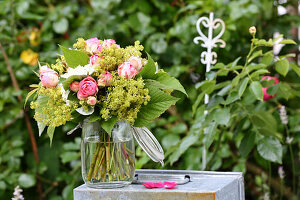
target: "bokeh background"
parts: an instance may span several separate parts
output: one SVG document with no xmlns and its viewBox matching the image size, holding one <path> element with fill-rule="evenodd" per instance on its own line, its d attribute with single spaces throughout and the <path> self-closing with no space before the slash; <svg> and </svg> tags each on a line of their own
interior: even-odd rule
<svg viewBox="0 0 300 200">
<path fill-rule="evenodd" d="M 245 57 L 249 51 L 251 36 L 248 32 L 248 28 L 254 25 L 257 29 L 257 37 L 268 39 L 279 33 L 299 43 L 299 31 L 300 21 L 298 0 L 213 0 L 209 1 L 203 0 L 97 0 L 0 0 L 0 41 L 1 45 L 0 64 L 0 199 L 10 199 L 17 184 L 22 188 L 25 199 L 48 199 L 52 200 L 73 199 L 72 190 L 82 183 L 80 164 L 80 129 L 68 137 L 65 133 L 76 125 L 71 123 L 56 129 L 53 145 L 49 147 L 49 139 L 46 134 L 39 137 L 36 123 L 32 117 L 33 113 L 28 105 L 24 106 L 25 97 L 30 90 L 29 85 L 38 82 L 38 77 L 32 72 L 38 70 L 38 62 L 54 63 L 59 52 L 58 44 L 71 47 L 78 37 L 88 38 L 95 37 L 102 39 L 114 38 L 121 46 L 133 44 L 135 40 L 139 41 L 164 70 L 181 81 L 188 92 L 189 98 L 176 94 L 183 99 L 149 126 L 166 151 L 166 165 L 163 169 L 178 169 L 201 170 L 202 144 L 201 140 L 194 142 L 186 141 L 183 145 L 182 141 L 188 133 L 193 121 L 192 106 L 198 94 L 194 84 L 205 79 L 205 66 L 200 63 L 200 55 L 204 48 L 193 43 L 193 38 L 198 36 L 195 25 L 199 16 L 208 16 L 210 11 L 214 12 L 216 17 L 223 19 L 226 25 L 226 30 L 222 38 L 227 44 L 224 49 L 217 48 L 218 62 L 230 63 L 240 56 Z M 240 156 L 239 147 L 242 137 L 235 136 L 234 130 L 229 130 L 221 140 L 219 150 L 215 154 L 217 135 L 208 152 L 208 158 L 214 156 L 206 170 L 229 171 L 243 171 L 245 177 L 246 199 L 279 199 L 279 190 L 283 191 L 283 199 L 295 199 L 300 190 L 292 190 L 291 176 L 296 176 L 296 185 L 300 185 L 299 172 L 299 151 L 300 115 L 299 96 L 292 101 L 285 101 L 286 105 L 291 104 L 292 113 L 288 112 L 293 120 L 290 131 L 293 136 L 292 145 L 297 174 L 291 175 L 291 158 L 283 141 L 283 164 L 271 163 L 260 157 L 254 148 L 247 157 Z M 151 161 L 137 145 L 136 152 L 136 168 L 149 168 L 162 169 L 160 165 Z M 281 51 L 281 45 L 275 50 L 279 53 L 295 53 L 296 57 L 289 59 L 296 64 L 299 54 L 299 45 L 287 45 Z M 280 165 L 285 171 L 285 178 L 280 178 L 278 172 Z M 290 76 L 290 82 L 300 82 L 296 76 Z M 16 78 L 13 86 L 11 72 Z M 37 142 L 37 150 L 33 143 Z M 7 55 L 6 61 L 4 51 Z"/>
</svg>

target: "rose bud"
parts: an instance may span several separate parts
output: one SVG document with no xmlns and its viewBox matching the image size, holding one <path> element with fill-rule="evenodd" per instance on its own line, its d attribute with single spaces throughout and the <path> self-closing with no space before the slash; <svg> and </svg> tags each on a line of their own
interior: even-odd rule
<svg viewBox="0 0 300 200">
<path fill-rule="evenodd" d="M 59 81 L 58 74 L 58 73 L 53 70 L 48 68 L 45 66 L 44 65 L 40 71 L 39 69 L 40 76 L 41 77 L 39 77 L 41 81 L 43 86 L 46 87 L 56 87 Z"/>
<path fill-rule="evenodd" d="M 96 52 L 97 50 L 97 48 L 100 44 L 100 40 L 99 42 L 98 38 L 91 38 L 87 40 L 86 39 L 86 43 L 85 50 L 91 53 L 92 54 Z"/>
<path fill-rule="evenodd" d="M 81 81 L 80 82 L 79 86 L 79 90 L 77 94 L 78 99 L 81 100 L 85 100 L 89 97 L 87 96 L 94 96 L 98 91 L 97 82 L 90 76 L 87 77 Z"/>
<path fill-rule="evenodd" d="M 98 60 L 101 60 L 103 58 L 96 54 L 89 57 L 89 64 L 94 65 L 96 65 Z"/>
<path fill-rule="evenodd" d="M 73 81 L 70 85 L 70 90 L 74 92 L 78 92 L 79 90 L 79 86 L 80 82 L 78 81 Z"/>
<path fill-rule="evenodd" d="M 256 32 L 256 27 L 255 26 L 251 26 L 249 29 L 249 33 L 252 35 L 254 35 Z"/>
<path fill-rule="evenodd" d="M 104 75 L 103 73 L 101 76 L 102 77 L 98 79 L 98 86 L 101 87 L 110 86 L 111 82 L 112 75 L 107 70 Z"/>
<path fill-rule="evenodd" d="M 118 67 L 118 75 L 120 76 L 124 76 L 128 79 L 133 79 L 137 74 L 138 73 L 134 67 L 130 62 L 125 62 L 121 64 Z"/>
<path fill-rule="evenodd" d="M 142 63 L 142 59 L 138 57 L 134 56 L 133 56 L 129 58 L 128 61 L 129 62 L 133 65 L 137 72 L 140 72 L 141 71 L 143 67 Z"/>
<path fill-rule="evenodd" d="M 108 40 L 104 40 L 102 44 L 101 43 L 102 47 L 110 48 L 113 44 L 115 44 L 117 48 L 119 48 L 121 47 L 117 44 L 116 44 L 115 40 L 111 39 L 106 39 Z"/>
<path fill-rule="evenodd" d="M 261 90 L 263 90 L 263 100 L 266 101 L 270 99 L 275 97 L 276 95 L 277 94 L 271 95 L 267 93 L 267 89 L 270 87 L 265 87 Z M 274 84 L 272 85 L 278 84 L 279 82 L 278 78 L 276 77 L 268 76 L 264 76 L 263 75 L 262 80 L 268 79 L 266 80 L 269 81 L 273 79 L 274 80 L 275 80 Z"/>
<path fill-rule="evenodd" d="M 89 96 L 87 99 L 87 104 L 92 105 L 90 106 L 94 106 L 97 102 L 97 101 L 96 97 L 92 96 Z"/>
</svg>

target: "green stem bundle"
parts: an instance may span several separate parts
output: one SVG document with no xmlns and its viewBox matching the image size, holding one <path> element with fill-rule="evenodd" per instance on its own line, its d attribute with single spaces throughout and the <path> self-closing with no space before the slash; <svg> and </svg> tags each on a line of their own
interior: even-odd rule
<svg viewBox="0 0 300 200">
<path fill-rule="evenodd" d="M 97 143 L 94 152 L 90 152 L 93 154 L 88 174 L 87 181 L 94 182 L 107 182 L 120 181 L 128 179 L 131 177 L 134 169 L 134 153 L 127 148 L 126 147 L 125 142 L 111 142 L 109 136 L 106 142 L 101 142 Z"/>
</svg>

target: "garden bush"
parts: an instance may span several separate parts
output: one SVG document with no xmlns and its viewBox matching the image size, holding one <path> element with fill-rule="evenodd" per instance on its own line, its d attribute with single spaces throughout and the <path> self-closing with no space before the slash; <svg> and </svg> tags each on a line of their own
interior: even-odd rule
<svg viewBox="0 0 300 200">
<path fill-rule="evenodd" d="M 25 199 L 72 199 L 72 189 L 82 183 L 80 167 L 80 129 L 68 137 L 65 133 L 77 125 L 71 123 L 57 129 L 52 147 L 49 146 L 49 137 L 45 134 L 38 136 L 38 128 L 32 117 L 33 113 L 25 103 L 25 98 L 30 89 L 28 85 L 39 80 L 34 71 L 38 71 L 38 62 L 54 63 L 60 45 L 71 46 L 78 37 L 114 38 L 121 46 L 130 45 L 137 39 L 145 46 L 145 52 L 149 52 L 163 69 L 180 80 L 187 90 L 189 97 L 175 93 L 182 100 L 149 126 L 162 145 L 166 155 L 166 166 L 162 169 L 174 169 L 236 171 L 244 172 L 246 191 L 246 199 L 296 199 L 299 194 L 299 153 L 300 111 L 299 107 L 300 87 L 300 69 L 293 54 L 299 53 L 298 47 L 288 40 L 278 56 L 273 56 L 272 49 L 275 40 L 267 41 L 276 32 L 284 34 L 284 38 L 294 39 L 298 43 L 295 32 L 300 20 L 297 14 L 298 1 L 244 0 L 231 1 L 225 0 L 204 1 L 182 0 L 166 1 L 150 0 L 123 1 L 119 0 L 87 1 L 74 0 L 66 1 L 2 0 L 0 4 L 0 68 L 1 72 L 0 81 L 0 199 L 10 199 L 17 184 L 22 188 Z M 199 16 L 207 16 L 211 10 L 215 13 L 215 17 L 222 18 L 226 25 L 226 30 L 222 38 L 227 44 L 224 49 L 216 48 L 218 56 L 218 64 L 214 65 L 210 73 L 205 74 L 205 66 L 200 63 L 200 55 L 204 48 L 193 43 L 193 38 L 198 36 L 195 25 Z M 163 168 L 157 163 L 153 163 L 138 146 L 136 152 L 136 168 Z M 262 87 L 269 87 L 268 93 L 278 95 L 266 101 L 262 100 Z M 256 38 L 267 40 L 253 40 L 248 31 L 250 26 L 256 26 Z M 288 13 L 280 16 L 276 13 L 279 5 L 288 8 Z M 202 158 L 203 147 L 207 153 L 207 166 L 203 169 Z M 278 77 L 279 83 L 274 85 L 275 81 L 262 80 L 263 76 Z M 209 93 L 211 99 L 207 107 L 203 102 L 204 93 Z M 247 59 L 248 53 L 256 45 L 265 47 L 256 48 Z M 12 84 L 12 77 L 9 65 L 17 81 Z M 29 134 L 32 126 L 34 138 Z M 204 110 L 209 110 L 208 114 L 204 115 Z M 34 150 L 34 140 L 38 149 Z"/>
</svg>

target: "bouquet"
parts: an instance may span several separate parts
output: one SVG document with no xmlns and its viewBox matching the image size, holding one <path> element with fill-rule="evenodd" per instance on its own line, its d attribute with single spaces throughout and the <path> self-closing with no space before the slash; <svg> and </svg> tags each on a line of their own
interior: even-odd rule
<svg viewBox="0 0 300 200">
<path fill-rule="evenodd" d="M 173 90 L 178 90 L 186 94 L 185 90 L 178 80 L 172 77 L 168 73 L 158 69 L 158 64 L 154 62 L 150 55 L 147 54 L 147 59 L 142 57 L 143 46 L 137 40 L 133 46 L 128 46 L 123 48 L 112 39 L 100 40 L 96 38 L 87 39 L 79 38 L 73 46 L 74 49 L 67 48 L 59 46 L 63 54 L 58 57 L 55 64 L 46 64 L 41 66 L 37 74 L 40 80 L 39 84 L 30 85 L 34 88 L 27 96 L 26 102 L 31 95 L 35 94 L 34 99 L 30 105 L 35 111 L 34 117 L 38 124 L 39 132 L 39 136 L 47 127 L 47 133 L 50 138 L 51 145 L 54 132 L 56 127 L 63 125 L 69 121 L 79 123 L 83 121 L 95 122 L 99 122 L 107 134 L 107 138 L 111 137 L 111 132 L 117 122 L 124 121 L 134 127 L 145 127 L 155 118 L 159 117 L 162 113 L 179 100 L 171 94 Z M 106 157 L 101 151 L 106 148 L 97 146 L 94 151 L 94 160 L 91 164 L 90 172 L 96 171 L 95 164 L 100 156 Z M 109 151 L 111 156 L 114 150 L 119 151 L 125 151 L 124 147 L 112 147 Z M 112 167 L 111 162 L 108 167 Z"/>
</svg>

